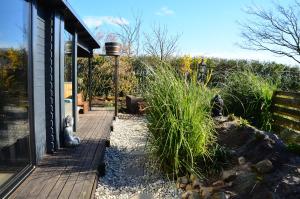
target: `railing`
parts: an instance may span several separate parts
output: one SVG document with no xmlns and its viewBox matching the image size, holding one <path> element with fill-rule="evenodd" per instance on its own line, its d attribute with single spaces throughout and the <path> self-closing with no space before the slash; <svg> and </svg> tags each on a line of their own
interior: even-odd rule
<svg viewBox="0 0 300 199">
<path fill-rule="evenodd" d="M 273 96 L 272 104 L 273 120 L 273 128 L 276 133 L 283 134 L 288 131 L 294 133 L 298 136 L 300 136 L 300 92 L 292 92 L 280 91 L 276 91 Z"/>
</svg>

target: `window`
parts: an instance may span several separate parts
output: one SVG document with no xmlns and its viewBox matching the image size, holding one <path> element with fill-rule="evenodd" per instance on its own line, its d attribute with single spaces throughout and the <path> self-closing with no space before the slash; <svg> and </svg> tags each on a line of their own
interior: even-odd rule
<svg viewBox="0 0 300 199">
<path fill-rule="evenodd" d="M 0 93 L 0 188 L 1 188 L 20 171 L 30 164 L 29 125 L 29 108 L 27 84 L 28 78 L 28 37 L 29 3 L 24 0 L 2 0 L 0 8 Z"/>
</svg>

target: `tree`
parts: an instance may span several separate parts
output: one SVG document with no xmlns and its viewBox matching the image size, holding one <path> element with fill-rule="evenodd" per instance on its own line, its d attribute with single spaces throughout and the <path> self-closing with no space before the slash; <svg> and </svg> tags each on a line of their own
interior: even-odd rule
<svg viewBox="0 0 300 199">
<path fill-rule="evenodd" d="M 140 15 L 135 15 L 134 18 L 134 23 L 129 23 L 131 24 L 125 23 L 118 23 L 118 25 L 120 28 L 120 32 L 116 33 L 122 42 L 122 47 L 123 53 L 129 57 L 131 57 L 134 53 L 137 55 L 139 54 L 140 40 L 140 30 L 142 22 L 141 17 Z M 122 21 L 121 19 L 118 21 Z"/>
<path fill-rule="evenodd" d="M 246 23 L 241 24 L 242 26 L 242 36 L 245 42 L 240 45 L 245 49 L 269 51 L 275 54 L 288 57 L 299 63 L 300 63 L 300 29 L 299 23 L 300 3 L 299 1 L 295 1 L 294 5 L 287 6 L 285 7 L 278 4 L 274 4 L 274 11 L 257 8 L 249 8 L 246 12 L 255 19 L 251 20 L 247 20 Z"/>
<path fill-rule="evenodd" d="M 152 31 L 150 34 L 145 33 L 145 39 L 144 48 L 145 52 L 152 56 L 154 56 L 159 57 L 161 61 L 164 60 L 175 52 L 177 48 L 178 41 L 180 37 L 180 35 L 178 34 L 170 36 L 168 32 L 168 30 L 166 26 L 157 25 L 153 26 Z"/>
</svg>

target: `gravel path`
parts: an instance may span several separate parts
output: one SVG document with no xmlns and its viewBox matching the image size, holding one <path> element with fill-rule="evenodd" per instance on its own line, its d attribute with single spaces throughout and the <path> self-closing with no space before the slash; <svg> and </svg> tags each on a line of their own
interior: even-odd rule
<svg viewBox="0 0 300 199">
<path fill-rule="evenodd" d="M 112 198 L 121 199 L 130 199 L 173 198 L 179 198 L 180 193 L 177 190 L 174 182 L 169 181 L 156 169 L 154 161 L 150 159 L 150 158 L 146 151 L 145 144 L 146 146 L 148 131 L 147 133 L 146 120 L 142 117 L 138 117 L 126 114 L 120 114 L 118 120 L 114 122 L 114 130 L 111 134 L 110 141 L 111 139 L 111 147 L 106 149 L 105 159 L 106 167 L 106 175 L 99 179 L 98 186 L 96 192 L 96 198 L 114 199 Z"/>
</svg>

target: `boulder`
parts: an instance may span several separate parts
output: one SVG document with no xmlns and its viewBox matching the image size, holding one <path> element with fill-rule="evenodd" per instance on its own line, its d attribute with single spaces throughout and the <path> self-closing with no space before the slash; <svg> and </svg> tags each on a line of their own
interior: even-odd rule
<svg viewBox="0 0 300 199">
<path fill-rule="evenodd" d="M 200 194 L 202 198 L 208 198 L 213 194 L 214 188 L 212 187 L 206 187 L 202 186 L 201 188 L 200 186 Z"/>
<path fill-rule="evenodd" d="M 200 194 L 198 192 L 194 191 L 192 191 L 190 195 L 189 194 L 188 199 L 200 199 Z"/>
<path fill-rule="evenodd" d="M 193 190 L 193 188 L 191 184 L 187 184 L 189 185 L 186 185 L 185 190 L 188 191 Z"/>
<path fill-rule="evenodd" d="M 211 185 L 219 187 L 220 186 L 224 186 L 225 185 L 224 181 L 220 180 L 219 180 L 215 182 Z"/>
<path fill-rule="evenodd" d="M 184 189 L 186 189 L 187 184 L 188 186 L 189 181 L 188 177 L 184 176 L 183 177 L 179 177 L 177 180 L 177 188 Z"/>
<path fill-rule="evenodd" d="M 188 191 L 184 192 L 181 196 L 182 199 L 200 199 L 200 194 L 198 192 L 194 191 Z"/>
<path fill-rule="evenodd" d="M 273 165 L 271 161 L 267 159 L 266 159 L 264 160 L 263 160 L 254 165 L 254 169 L 255 168 L 257 172 L 262 173 L 262 174 L 271 172 L 273 168 Z"/>
<path fill-rule="evenodd" d="M 188 198 L 192 193 L 192 191 L 187 191 L 183 193 L 182 192 L 181 198 L 184 199 L 188 199 Z"/>
<path fill-rule="evenodd" d="M 199 189 L 202 185 L 199 179 L 197 178 L 192 181 L 192 185 L 193 189 Z"/>
<path fill-rule="evenodd" d="M 236 177 L 236 170 L 232 169 L 233 170 L 224 170 L 222 173 L 222 180 L 225 180 L 223 181 L 228 182 L 234 180 Z"/>
<path fill-rule="evenodd" d="M 223 192 L 218 192 L 214 193 L 211 197 L 211 199 L 227 199 L 226 194 Z"/>
<path fill-rule="evenodd" d="M 251 192 L 251 191 L 254 187 L 256 183 L 256 179 L 257 177 L 255 173 L 249 172 L 243 172 L 245 173 L 240 173 L 235 179 L 233 182 L 233 185 L 236 192 L 240 194 L 247 194 Z"/>
</svg>

